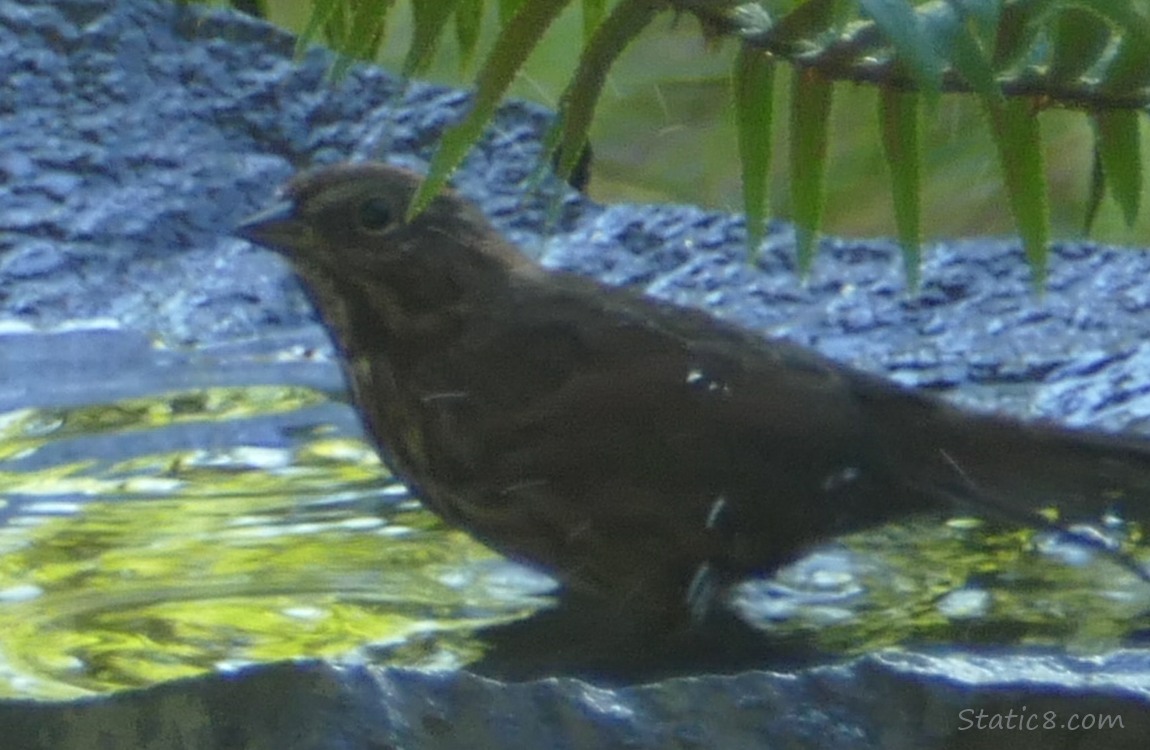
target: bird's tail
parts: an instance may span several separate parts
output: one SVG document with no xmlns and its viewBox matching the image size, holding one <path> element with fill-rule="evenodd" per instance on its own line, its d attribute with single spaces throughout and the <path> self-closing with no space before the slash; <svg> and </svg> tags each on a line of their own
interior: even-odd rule
<svg viewBox="0 0 1150 750">
<path fill-rule="evenodd" d="M 1150 439 L 1074 429 L 1043 423 L 1033 423 L 987 415 L 974 415 L 930 399 L 921 399 L 888 404 L 881 419 L 898 420 L 905 428 L 908 418 L 917 426 L 916 430 L 883 430 L 883 435 L 904 435 L 884 443 L 917 493 L 953 505 L 965 505 L 986 514 L 996 515 L 1034 526 L 1061 531 L 1088 545 L 1106 548 L 1102 538 L 1071 529 L 1074 524 L 1096 524 L 1109 515 L 1147 527 L 1150 523 Z M 1150 581 L 1150 575 L 1124 557 L 1122 563 Z"/>
</svg>

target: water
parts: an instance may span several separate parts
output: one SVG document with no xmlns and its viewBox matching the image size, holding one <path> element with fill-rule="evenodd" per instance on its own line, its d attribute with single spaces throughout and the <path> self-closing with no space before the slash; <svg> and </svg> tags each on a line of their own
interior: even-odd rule
<svg viewBox="0 0 1150 750">
<path fill-rule="evenodd" d="M 128 688 L 256 662 L 310 657 L 434 668 L 456 668 L 480 656 L 476 628 L 528 616 L 548 603 L 549 580 L 504 560 L 426 512 L 378 461 L 341 393 L 336 365 L 310 348 L 260 345 L 184 355 L 150 344 L 117 349 L 119 366 L 108 365 L 106 341 L 98 347 L 82 345 L 47 370 L 8 369 L 0 381 L 0 697 L 65 698 Z M 1150 587 L 1099 555 L 1073 555 L 1036 532 L 970 522 L 925 519 L 882 528 L 831 543 L 769 581 L 752 582 L 737 589 L 732 600 L 740 611 L 774 637 L 807 639 L 832 654 L 850 655 L 882 647 L 945 643 L 1056 647 L 1090 652 L 1137 640 L 1150 610 Z M 83 353 L 100 356 L 104 371 L 94 379 Z M 32 338 L 2 349 L 12 362 Z"/>
<path fill-rule="evenodd" d="M 0 415 L 0 696 L 61 698 L 138 686 L 247 663 L 299 657 L 360 658 L 359 654 L 413 666 L 456 666 L 476 656 L 465 636 L 479 626 L 524 616 L 546 604 L 547 580 L 503 560 L 428 513 L 393 478 L 361 436 L 354 412 L 334 394 L 308 387 L 259 385 L 168 391 L 91 405 L 13 409 Z M 170 381 L 158 377 L 151 385 L 161 388 Z"/>
</svg>

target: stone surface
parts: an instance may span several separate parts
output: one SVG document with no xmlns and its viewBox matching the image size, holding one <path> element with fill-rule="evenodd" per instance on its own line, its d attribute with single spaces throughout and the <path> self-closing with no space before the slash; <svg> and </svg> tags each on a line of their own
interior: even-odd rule
<svg viewBox="0 0 1150 750">
<path fill-rule="evenodd" d="M 243 16 L 157 2 L 63 1 L 0 4 L 0 71 L 16 94 L 0 103 L 0 317 L 48 327 L 73 319 L 107 318 L 175 344 L 219 341 L 314 325 L 314 316 L 280 260 L 229 235 L 228 227 L 266 203 L 274 188 L 299 167 L 351 158 L 379 158 L 420 168 L 443 129 L 465 107 L 465 93 L 415 82 L 405 87 L 380 69 L 358 65 L 338 84 L 324 79 L 330 57 L 317 49 L 294 60 L 294 38 Z M 1150 326 L 1150 296 L 1144 290 L 1150 255 L 1084 244 L 1055 246 L 1047 294 L 1036 298 L 1017 242 L 973 240 L 928 248 L 921 292 L 906 294 L 898 250 L 890 241 L 825 240 L 808 284 L 794 279 L 792 236 L 787 226 L 773 223 L 757 263 L 745 263 L 741 218 L 677 206 L 599 206 L 567 193 L 555 225 L 547 226 L 551 203 L 562 191 L 549 179 L 532 192 L 522 185 L 538 168 L 539 136 L 549 121 L 547 113 L 529 105 L 510 103 L 454 180 L 461 191 L 478 201 L 503 231 L 550 265 L 589 273 L 687 304 L 700 305 L 755 328 L 815 346 L 831 356 L 914 384 L 952 392 L 967 403 L 1084 424 L 1137 427 L 1149 408 L 1150 360 L 1140 341 Z"/>
<path fill-rule="evenodd" d="M 275 186 L 299 167 L 351 158 L 377 157 L 419 168 L 466 98 L 461 92 L 415 83 L 405 88 L 381 70 L 359 65 L 338 85 L 324 80 L 330 57 L 318 51 L 293 59 L 294 39 L 246 17 L 149 0 L 0 1 L 0 71 L 11 94 L 0 99 L 0 325 L 13 332 L 0 341 L 0 406 L 7 408 L 123 397 L 203 376 L 179 366 L 187 352 L 239 352 L 219 376 L 231 384 L 257 382 L 269 372 L 245 368 L 245 352 L 267 340 L 314 345 L 323 338 L 309 307 L 280 260 L 229 235 L 230 226 L 267 202 Z M 789 673 L 702 676 L 610 691 L 565 678 L 507 686 L 462 673 L 344 670 L 318 665 L 276 665 L 62 705 L 0 703 L 0 745 L 6 748 L 171 747 L 221 748 L 760 747 L 768 743 L 794 747 L 1136 747 L 1150 732 L 1150 665 L 1144 652 L 1123 652 L 1088 660 L 1056 655 L 887 654 Z M 950 391 L 971 404 L 1106 426 L 1140 425 L 1149 406 L 1150 360 L 1142 333 L 1150 329 L 1149 255 L 1081 244 L 1056 247 L 1047 295 L 1034 297 L 1020 250 L 1014 242 L 976 240 L 930 248 L 920 294 L 907 295 L 894 243 L 826 240 L 809 284 L 795 281 L 790 230 L 774 223 L 757 262 L 745 263 L 740 219 L 687 206 L 596 206 L 547 180 L 533 193 L 522 186 L 534 170 L 547 114 L 529 105 L 509 104 L 455 180 L 503 230 L 549 265 L 593 274 L 810 344 L 835 357 L 912 383 Z M 966 708 L 994 714 L 1053 711 L 1060 722 L 1077 712 L 1122 716 L 1123 729 L 974 731 L 961 726 Z M 331 365 L 277 374 L 335 388 Z M 62 362 L 80 375 L 50 386 L 34 375 Z M 159 356 L 147 345 L 155 336 L 177 349 Z M 71 334 L 60 326 L 95 319 L 103 323 Z M 549 229 L 549 207 L 557 195 L 564 209 Z M 98 370 L 110 352 L 123 367 Z"/>
<path fill-rule="evenodd" d="M 194 747 L 198 750 L 382 750 L 386 749 L 467 750 L 493 748 L 678 750 L 777 747 L 889 750 L 946 748 L 1038 750 L 1051 747 L 1117 750 L 1142 748 L 1150 731 L 1149 687 L 1141 678 L 1147 667 L 1146 654 L 1119 654 L 1102 661 L 1031 657 L 1007 658 L 1009 672 L 1034 675 L 1003 684 L 1001 659 L 920 655 L 877 655 L 841 665 L 814 668 L 797 674 L 753 672 L 731 677 L 700 676 L 609 691 L 563 677 L 507 686 L 464 673 L 331 666 L 316 662 L 286 663 L 249 668 L 230 675 L 208 675 L 102 699 L 64 704 L 0 703 L 0 724 L 8 750 L 85 750 L 97 746 L 151 750 Z"/>
</svg>

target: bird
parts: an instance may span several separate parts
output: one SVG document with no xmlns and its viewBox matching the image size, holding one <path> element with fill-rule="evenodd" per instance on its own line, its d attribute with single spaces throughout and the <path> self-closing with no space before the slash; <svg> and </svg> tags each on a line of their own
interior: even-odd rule
<svg viewBox="0 0 1150 750">
<path fill-rule="evenodd" d="M 541 569 L 606 615 L 659 631 L 689 628 L 720 605 L 733 583 L 774 572 L 824 540 L 917 514 L 970 509 L 1040 526 L 1100 517 L 1117 509 L 1138 520 L 1150 505 L 1150 442 L 1139 436 L 1097 432 L 963 409 L 938 397 L 835 361 L 813 350 L 678 305 L 572 273 L 545 269 L 501 235 L 474 204 L 448 189 L 412 219 L 406 216 L 421 175 L 386 163 L 362 162 L 319 167 L 291 179 L 269 208 L 244 222 L 236 233 L 287 258 L 332 335 L 357 409 L 382 458 L 433 513 L 510 559 Z M 1054 507 L 1058 522 L 1042 511 Z"/>
</svg>

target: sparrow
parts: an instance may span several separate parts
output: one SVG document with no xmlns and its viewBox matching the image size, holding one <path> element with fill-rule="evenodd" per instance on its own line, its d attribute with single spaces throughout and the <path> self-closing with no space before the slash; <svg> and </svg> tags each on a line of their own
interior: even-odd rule
<svg viewBox="0 0 1150 750">
<path fill-rule="evenodd" d="M 1056 507 L 1060 519 L 1093 519 L 1122 506 L 1136 519 L 1150 506 L 1150 441 L 968 411 L 937 398 L 709 315 L 574 274 L 545 269 L 503 238 L 476 207 L 453 191 L 442 194 L 413 219 L 405 216 L 421 176 L 387 164 L 360 163 L 319 168 L 290 180 L 272 207 L 241 224 L 238 234 L 287 258 L 335 341 L 357 409 L 382 458 L 434 514 L 508 557 L 541 569 L 612 617 L 673 630 L 704 618 L 732 583 L 778 570 L 820 541 L 919 513 L 983 512 L 1041 526 L 1055 524 L 1041 510 Z"/>
</svg>

